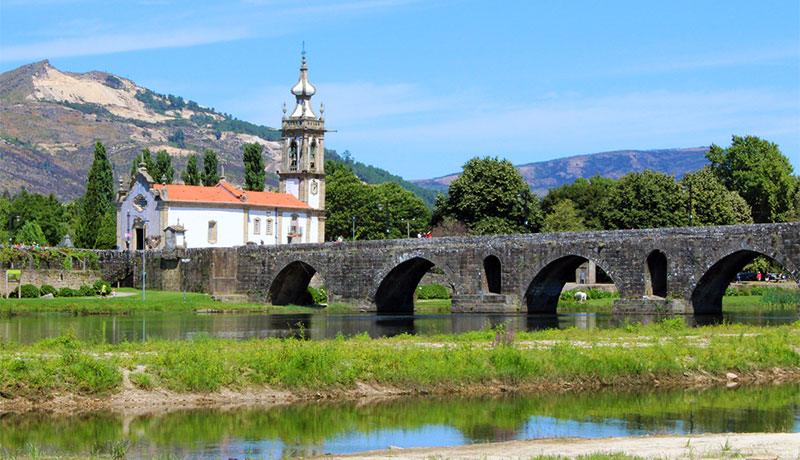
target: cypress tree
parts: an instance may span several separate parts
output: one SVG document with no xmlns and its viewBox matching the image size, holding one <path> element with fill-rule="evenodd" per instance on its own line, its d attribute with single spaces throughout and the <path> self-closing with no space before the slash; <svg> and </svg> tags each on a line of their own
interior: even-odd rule
<svg viewBox="0 0 800 460">
<path fill-rule="evenodd" d="M 197 159 L 195 155 L 190 155 L 188 159 L 187 165 L 186 169 L 182 175 L 183 182 L 187 185 L 200 185 L 201 181 L 200 176 L 197 165 Z"/>
<path fill-rule="evenodd" d="M 205 151 L 203 159 L 203 171 L 201 176 L 202 184 L 205 186 L 214 186 L 220 181 L 220 175 L 218 171 L 218 160 L 215 152 L 209 149 Z"/>
<path fill-rule="evenodd" d="M 114 204 L 113 172 L 103 144 L 97 141 L 95 145 L 94 159 L 88 175 L 86 192 L 84 196 L 83 205 L 80 221 L 76 234 L 76 243 L 78 247 L 87 248 L 95 248 L 102 219 L 107 214 L 114 214 L 115 209 Z"/>
<path fill-rule="evenodd" d="M 140 153 L 141 154 L 137 154 L 133 161 L 130 172 L 130 177 L 133 178 L 136 176 L 139 166 L 139 165 L 142 161 L 142 154 Z"/>
<path fill-rule="evenodd" d="M 163 178 L 167 184 L 171 184 L 173 180 L 175 171 L 172 165 L 171 156 L 164 150 L 157 152 L 156 162 L 156 173 L 157 177 L 153 175 L 153 179 L 158 183 L 161 183 Z"/>
<path fill-rule="evenodd" d="M 262 155 L 263 146 L 255 141 L 254 143 L 244 145 L 244 152 L 243 156 L 245 171 L 245 190 L 263 191 L 266 177 L 266 173 Z"/>
</svg>

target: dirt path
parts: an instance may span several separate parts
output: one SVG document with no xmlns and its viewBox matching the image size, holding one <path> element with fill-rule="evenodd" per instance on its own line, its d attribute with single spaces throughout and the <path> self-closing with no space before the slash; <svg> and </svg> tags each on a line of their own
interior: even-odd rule
<svg viewBox="0 0 800 460">
<path fill-rule="evenodd" d="M 578 438 L 560 438 L 467 445 L 463 446 L 403 449 L 396 447 L 389 449 L 349 455 L 316 457 L 327 459 L 381 460 L 385 459 L 408 460 L 448 459 L 471 460 L 525 459 L 543 455 L 555 455 L 573 458 L 592 453 L 623 453 L 648 458 L 691 459 L 727 459 L 734 458 L 766 460 L 780 459 L 795 460 L 800 456 L 800 433 L 747 433 L 743 434 L 716 434 L 689 436 L 654 436 L 592 439 Z"/>
</svg>

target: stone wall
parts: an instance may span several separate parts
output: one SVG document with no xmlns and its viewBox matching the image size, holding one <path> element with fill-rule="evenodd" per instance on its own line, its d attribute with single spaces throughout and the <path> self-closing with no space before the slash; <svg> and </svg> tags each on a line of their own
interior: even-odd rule
<svg viewBox="0 0 800 460">
<path fill-rule="evenodd" d="M 46 269 L 22 269 L 20 277 L 21 284 L 30 284 L 34 285 L 38 288 L 45 284 L 50 285 L 57 289 L 64 287 L 68 287 L 73 289 L 77 289 L 84 285 L 91 285 L 96 281 L 100 279 L 102 274 L 100 270 L 68 270 Z M 13 282 L 9 283 L 8 290 L 5 283 L 7 269 L 0 271 L 0 287 L 3 295 L 16 288 L 19 283 Z"/>
</svg>

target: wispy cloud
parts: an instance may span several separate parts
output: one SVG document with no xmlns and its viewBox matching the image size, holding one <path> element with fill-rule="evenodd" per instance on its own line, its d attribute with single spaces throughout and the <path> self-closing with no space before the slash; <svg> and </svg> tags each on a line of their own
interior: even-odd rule
<svg viewBox="0 0 800 460">
<path fill-rule="evenodd" d="M 314 21 L 324 19 L 333 14 L 351 14 L 363 11 L 378 11 L 419 1 L 417 0 L 352 0 L 333 2 L 310 2 L 300 6 L 293 2 L 261 0 L 245 0 L 237 6 L 222 7 L 214 4 L 190 9 L 165 7 L 158 15 L 153 15 L 151 8 L 153 0 L 147 0 L 136 4 L 143 8 L 131 10 L 130 17 L 115 17 L 113 21 L 88 21 L 84 24 L 73 23 L 46 24 L 38 30 L 26 30 L 27 42 L 18 44 L 7 32 L 0 46 L 0 61 L 29 60 L 102 54 L 140 50 L 190 46 L 233 41 L 239 39 L 278 35 L 292 31 L 293 27 L 287 27 L 287 20 L 296 25 L 296 18 L 302 13 L 305 25 L 310 26 Z M 77 2 L 81 0 L 34 0 L 36 6 L 43 7 L 50 3 Z M 18 10 L 30 5 L 20 2 L 12 5 Z M 106 27 L 96 25 L 114 22 Z"/>
</svg>

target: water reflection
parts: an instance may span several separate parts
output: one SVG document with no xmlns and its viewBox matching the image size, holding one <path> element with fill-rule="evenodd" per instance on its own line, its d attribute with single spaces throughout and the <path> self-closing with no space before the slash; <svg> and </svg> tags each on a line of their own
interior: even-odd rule
<svg viewBox="0 0 800 460">
<path fill-rule="evenodd" d="M 82 455 L 114 442 L 126 441 L 130 444 L 129 458 L 148 458 L 170 454 L 179 458 L 286 457 L 355 452 L 388 447 L 439 446 L 559 436 L 599 437 L 640 435 L 651 433 L 800 432 L 800 385 L 659 392 L 601 392 L 558 395 L 511 396 L 494 398 L 469 398 L 398 400 L 375 404 L 352 403 L 303 405 L 253 409 L 222 410 L 204 409 L 134 417 L 108 413 L 95 413 L 69 417 L 38 413 L 0 415 L 0 444 L 6 453 L 32 445 L 54 454 Z"/>
<path fill-rule="evenodd" d="M 0 339 L 28 343 L 62 334 L 72 329 L 79 339 L 112 343 L 141 341 L 149 339 L 184 340 L 203 335 L 241 340 L 256 338 L 302 336 L 315 340 L 335 338 L 339 334 L 350 336 L 366 333 L 372 337 L 391 336 L 405 333 L 424 335 L 461 333 L 490 328 L 505 322 L 518 331 L 527 331 L 574 327 L 584 329 L 620 327 L 629 322 L 647 324 L 660 320 L 659 316 L 633 315 L 618 316 L 605 313 L 581 313 L 550 315 L 500 314 L 445 314 L 402 316 L 363 314 L 332 315 L 328 314 L 229 314 L 221 315 L 180 312 L 176 313 L 153 312 L 144 314 L 104 316 L 73 316 L 53 313 L 0 318 Z M 689 327 L 723 322 L 762 325 L 790 324 L 798 319 L 797 309 L 739 313 L 728 313 L 717 316 L 684 316 Z"/>
</svg>

